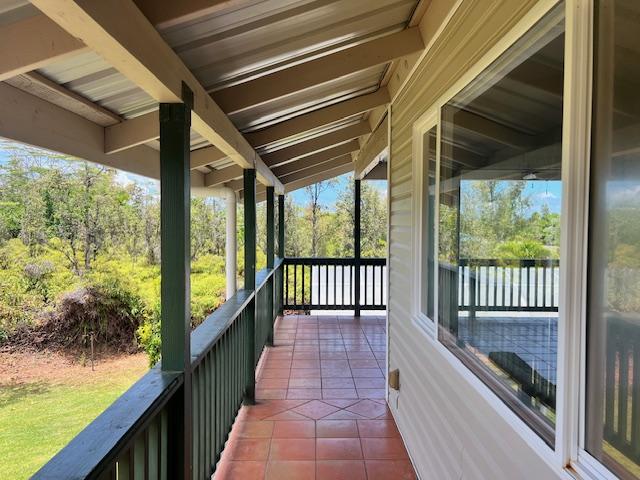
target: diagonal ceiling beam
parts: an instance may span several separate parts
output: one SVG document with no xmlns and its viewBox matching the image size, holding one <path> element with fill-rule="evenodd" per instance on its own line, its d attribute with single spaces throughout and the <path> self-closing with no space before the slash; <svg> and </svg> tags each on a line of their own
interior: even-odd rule
<svg viewBox="0 0 640 480">
<path fill-rule="evenodd" d="M 288 147 L 263 155 L 265 163 L 270 167 L 277 166 L 289 162 L 289 161 L 315 152 L 324 150 L 366 134 L 370 132 L 370 128 L 367 122 L 360 122 L 350 126 Z"/>
<path fill-rule="evenodd" d="M 88 49 L 81 41 L 70 35 L 63 29 L 44 15 L 36 15 L 0 27 L 0 54 L 0 81 L 37 69 L 56 61 L 62 60 L 67 57 L 81 52 Z"/>
<path fill-rule="evenodd" d="M 360 148 L 358 140 L 354 140 L 317 153 L 306 156 L 302 158 L 275 168 L 273 170 L 274 174 L 280 178 L 306 168 L 329 161 L 336 157 L 354 152 Z"/>
<path fill-rule="evenodd" d="M 422 50 L 424 46 L 419 29 L 414 27 L 392 34 L 281 70 L 269 74 L 240 84 L 215 91 L 212 96 L 225 112 L 232 113 L 257 105 L 372 67 L 384 64 L 397 58 Z"/>
<path fill-rule="evenodd" d="M 171 48 L 166 43 L 152 25 L 131 0 L 112 0 L 108 2 L 97 2 L 82 0 L 32 0 L 33 4 L 73 36 L 77 37 L 158 102 L 182 102 L 183 83 L 193 92 L 194 103 L 192 117 L 192 128 L 236 163 L 247 168 L 256 168 L 260 181 L 268 185 L 274 185 L 278 191 L 282 190 L 281 184 L 260 159 L 258 155 Z"/>
<path fill-rule="evenodd" d="M 357 114 L 365 112 L 386 104 L 391 100 L 387 88 L 383 87 L 376 92 L 347 100 L 298 116 L 263 129 L 245 134 L 245 138 L 256 148 L 320 127 Z"/>
</svg>

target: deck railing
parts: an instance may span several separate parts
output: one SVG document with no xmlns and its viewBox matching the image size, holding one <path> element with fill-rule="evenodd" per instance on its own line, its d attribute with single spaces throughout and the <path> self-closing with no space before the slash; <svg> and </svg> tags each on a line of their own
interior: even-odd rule
<svg viewBox="0 0 640 480">
<path fill-rule="evenodd" d="M 282 261 L 278 260 L 274 268 L 258 272 L 255 291 L 241 290 L 214 312 L 191 333 L 191 368 L 185 383 L 185 374 L 181 372 L 163 372 L 157 364 L 79 434 L 35 475 L 35 479 L 171 479 L 180 476 L 174 469 L 184 448 L 176 432 L 187 427 L 191 432 L 191 476 L 194 480 L 210 478 L 219 459 L 248 385 L 252 383 L 256 364 L 264 346 L 272 336 L 275 314 L 281 310 L 281 297 L 273 293 L 278 291 L 278 272 L 282 267 Z M 184 407 L 184 388 L 191 388 L 191 408 Z"/>
<path fill-rule="evenodd" d="M 640 390 L 638 386 L 640 382 L 640 347 L 640 319 L 637 315 L 623 314 L 610 314 L 607 319 L 606 337 L 605 386 L 604 409 L 604 440 L 636 463 L 640 462 Z"/>
<path fill-rule="evenodd" d="M 559 261 L 550 259 L 499 260 L 495 259 L 460 259 L 458 266 L 458 305 L 462 310 L 477 311 L 519 311 L 558 312 L 559 286 Z M 447 274 L 441 270 L 441 276 Z"/>
<path fill-rule="evenodd" d="M 359 258 L 359 283 L 356 275 L 357 261 L 352 258 L 286 258 L 284 262 L 283 308 L 293 310 L 356 310 L 356 282 L 359 290 L 358 307 L 363 310 L 385 310 L 387 294 L 386 289 L 386 258 Z"/>
</svg>

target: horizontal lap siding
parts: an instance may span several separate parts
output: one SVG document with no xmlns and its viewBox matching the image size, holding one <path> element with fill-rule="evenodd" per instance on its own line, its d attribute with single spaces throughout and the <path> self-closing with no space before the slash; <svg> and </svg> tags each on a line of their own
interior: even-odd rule
<svg viewBox="0 0 640 480">
<path fill-rule="evenodd" d="M 421 479 L 549 479 L 559 477 L 524 441 L 426 337 L 412 321 L 410 308 L 414 274 L 412 252 L 413 219 L 412 134 L 413 123 L 520 19 L 535 2 L 528 0 L 465 0 L 391 106 L 390 204 L 389 311 L 390 335 L 389 350 L 390 369 L 399 368 L 401 373 L 401 393 L 390 392 L 390 404 Z M 450 0 L 433 0 L 432 5 L 444 2 L 455 3 Z"/>
</svg>

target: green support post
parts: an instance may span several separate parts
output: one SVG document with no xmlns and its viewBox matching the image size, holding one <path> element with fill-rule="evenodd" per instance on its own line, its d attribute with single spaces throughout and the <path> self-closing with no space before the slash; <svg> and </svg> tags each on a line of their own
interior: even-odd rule
<svg viewBox="0 0 640 480">
<path fill-rule="evenodd" d="M 176 455 L 170 464 L 169 478 L 191 478 L 191 422 L 190 321 L 190 134 L 192 93 L 183 85 L 185 103 L 162 103 L 159 110 L 160 136 L 161 245 L 162 249 L 161 262 L 161 368 L 166 371 L 180 371 L 185 374 L 182 389 L 170 401 L 168 448 Z"/>
<path fill-rule="evenodd" d="M 266 186 L 266 211 L 267 249 L 267 268 L 273 269 L 275 262 L 275 191 L 273 186 Z M 275 275 L 272 275 L 266 285 L 269 304 L 268 309 L 272 318 L 269 324 L 269 330 L 266 341 L 266 346 L 273 346 L 273 337 L 274 303 L 274 293 Z"/>
<path fill-rule="evenodd" d="M 245 169 L 243 177 L 244 183 L 244 232 L 245 236 L 244 255 L 244 286 L 245 290 L 255 291 L 256 283 L 256 173 L 255 169 Z M 255 353 L 255 344 L 256 298 L 254 297 L 252 301 L 252 305 L 247 309 L 249 330 L 248 332 L 247 345 L 248 358 L 247 367 L 247 377 L 248 381 L 245 391 L 245 404 L 255 404 L 255 368 L 256 364 Z"/>
<path fill-rule="evenodd" d="M 266 220 L 267 240 L 266 244 L 267 252 L 266 251 L 267 259 L 267 268 L 274 268 L 275 242 L 275 192 L 273 186 L 266 186 L 266 214 L 267 218 Z"/>
<path fill-rule="evenodd" d="M 356 179 L 354 186 L 354 264 L 355 264 L 353 281 L 354 285 L 354 294 L 355 316 L 360 316 L 360 277 L 361 243 L 361 180 Z"/>
<path fill-rule="evenodd" d="M 278 257 L 281 259 L 285 257 L 285 195 L 278 195 Z"/>
<path fill-rule="evenodd" d="M 285 196 L 284 195 L 278 195 L 278 257 L 283 260 L 285 256 Z M 280 266 L 280 274 L 276 276 L 279 283 L 277 291 L 279 294 L 278 302 L 277 315 L 283 315 L 284 295 L 285 271 L 284 266 Z"/>
</svg>

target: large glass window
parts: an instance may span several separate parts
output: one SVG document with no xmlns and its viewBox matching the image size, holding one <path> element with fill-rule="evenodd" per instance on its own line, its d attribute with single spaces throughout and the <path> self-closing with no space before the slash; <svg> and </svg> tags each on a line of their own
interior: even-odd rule
<svg viewBox="0 0 640 480">
<path fill-rule="evenodd" d="M 640 27 L 640 2 L 628 0 L 596 1 L 594 86 L 589 249 L 589 280 L 587 341 L 586 450 L 622 478 L 640 478 L 640 43 L 637 38 Z"/>
<path fill-rule="evenodd" d="M 520 39 L 484 72 L 442 108 L 438 212 L 438 311 L 440 340 L 492 388 L 515 411 L 551 444 L 554 438 L 556 388 L 560 245 L 562 120 L 564 63 L 564 6 L 560 5 Z"/>
</svg>

